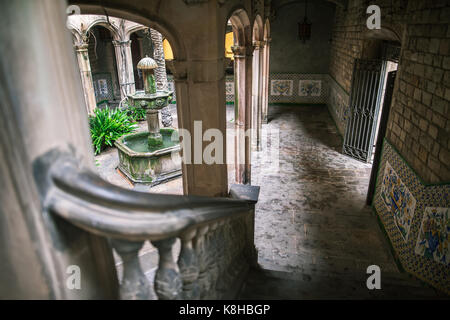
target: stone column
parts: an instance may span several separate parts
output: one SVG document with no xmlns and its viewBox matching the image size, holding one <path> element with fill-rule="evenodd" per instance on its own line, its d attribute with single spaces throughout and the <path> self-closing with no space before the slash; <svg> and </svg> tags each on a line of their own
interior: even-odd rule
<svg viewBox="0 0 450 320">
<path fill-rule="evenodd" d="M 246 71 L 245 84 L 246 101 L 245 120 L 245 131 L 248 133 L 245 142 L 245 167 L 243 184 L 251 184 L 251 155 L 252 147 L 251 149 L 252 133 L 252 124 L 253 114 L 251 105 L 252 97 L 252 90 L 253 70 L 252 66 L 253 60 L 253 52 L 254 48 L 251 44 L 245 47 L 245 67 Z"/>
<path fill-rule="evenodd" d="M 263 59 L 263 67 L 264 65 L 262 78 L 263 80 L 263 92 L 262 113 L 262 121 L 263 123 L 267 123 L 268 119 L 268 112 L 269 90 L 270 67 L 270 45 L 271 39 L 267 38 L 265 41 L 263 52 L 264 52 Z"/>
<path fill-rule="evenodd" d="M 124 99 L 127 95 L 131 95 L 135 93 L 135 88 L 133 66 L 131 47 L 131 40 L 123 40 L 119 41 L 117 40 L 113 40 L 113 44 L 115 49 L 117 65 L 117 69 L 121 96 L 121 99 Z"/>
<path fill-rule="evenodd" d="M 0 184 L 2 188 L 0 195 L 0 226 L 2 242 L 0 253 L 1 268 L 0 277 L 0 298 L 17 299 L 118 299 L 117 277 L 111 248 L 105 238 L 93 235 L 62 221 L 55 221 L 51 213 L 42 209 L 44 200 L 39 188 L 45 180 L 41 170 L 35 167 L 37 160 L 53 151 L 53 156 L 59 152 L 73 152 L 80 164 L 94 169 L 94 160 L 79 71 L 77 67 L 72 40 L 64 23 L 66 18 L 66 1 L 42 0 L 2 1 L 0 13 L 0 116 Z M 66 285 L 68 268 L 76 264 L 81 270 L 81 289 L 71 291 Z"/>
<path fill-rule="evenodd" d="M 259 83 L 258 96 L 258 109 L 257 122 L 258 120 L 257 127 L 257 150 L 260 151 L 262 147 L 261 144 L 261 134 L 263 119 L 263 103 L 265 92 L 265 85 L 266 79 L 264 73 L 265 64 L 264 55 L 265 42 L 261 41 L 259 45 L 259 71 L 258 69 L 259 76 L 258 85 Z"/>
<path fill-rule="evenodd" d="M 251 174 L 250 170 L 251 166 L 251 138 L 252 118 L 252 56 L 253 46 L 233 46 L 232 50 L 234 54 L 235 72 L 235 106 L 236 110 L 235 115 L 235 125 L 236 129 L 235 148 L 236 182 L 242 184 L 250 183 Z"/>
<path fill-rule="evenodd" d="M 262 107 L 263 82 L 262 72 L 264 62 L 263 57 L 263 50 L 264 46 L 262 41 L 254 41 L 253 46 L 254 46 L 253 61 L 254 61 L 253 70 L 254 74 L 253 79 L 254 80 L 253 87 L 253 120 L 254 132 L 256 136 L 254 140 L 255 146 L 257 150 L 260 150 L 261 144 Z"/>
<path fill-rule="evenodd" d="M 173 60 L 167 62 L 174 76 L 177 100 L 177 109 L 179 128 L 187 130 L 190 134 L 190 140 L 182 138 L 183 153 L 185 153 L 189 144 L 191 152 L 190 163 L 182 163 L 184 195 L 224 196 L 228 195 L 228 185 L 226 159 L 226 119 L 224 62 L 222 58 L 188 61 Z M 221 163 L 206 164 L 203 160 L 203 151 L 212 141 L 203 141 L 203 133 L 209 129 L 217 129 L 221 132 L 223 139 L 223 146 Z M 194 121 L 201 121 L 201 130 L 194 131 Z"/>
<path fill-rule="evenodd" d="M 89 115 L 92 115 L 96 106 L 96 101 L 90 64 L 88 50 L 88 43 L 81 43 L 74 46 L 75 48 L 81 77 L 81 81 L 86 105 L 86 109 Z"/>
<path fill-rule="evenodd" d="M 241 46 L 232 46 L 232 50 L 234 55 L 234 71 L 235 93 L 235 100 L 234 104 L 235 108 L 235 157 L 235 175 L 236 183 L 242 184 L 244 180 L 245 165 L 245 141 L 240 140 L 240 132 L 245 131 L 245 117 L 246 101 L 245 94 L 246 96 L 245 87 L 245 47 Z M 242 145 L 243 141 L 244 145 Z"/>
</svg>

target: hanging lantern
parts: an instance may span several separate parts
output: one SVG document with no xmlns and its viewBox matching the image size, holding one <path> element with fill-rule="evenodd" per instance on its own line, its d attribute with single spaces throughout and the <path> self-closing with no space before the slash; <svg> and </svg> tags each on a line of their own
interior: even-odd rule
<svg viewBox="0 0 450 320">
<path fill-rule="evenodd" d="M 311 34 L 311 23 L 308 23 L 307 14 L 307 0 L 305 0 L 305 14 L 304 21 L 299 23 L 298 24 L 299 30 L 298 28 L 299 35 L 299 39 L 303 41 L 304 44 L 306 42 L 306 40 L 310 40 Z"/>
</svg>

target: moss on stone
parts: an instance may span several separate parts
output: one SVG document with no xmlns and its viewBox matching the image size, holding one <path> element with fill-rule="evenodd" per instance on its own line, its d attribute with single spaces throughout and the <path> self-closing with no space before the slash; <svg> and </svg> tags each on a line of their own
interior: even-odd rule
<svg viewBox="0 0 450 320">
<path fill-rule="evenodd" d="M 163 145 L 163 140 L 160 138 L 149 137 L 148 140 L 148 144 L 149 148 L 154 148 L 159 147 Z"/>
</svg>

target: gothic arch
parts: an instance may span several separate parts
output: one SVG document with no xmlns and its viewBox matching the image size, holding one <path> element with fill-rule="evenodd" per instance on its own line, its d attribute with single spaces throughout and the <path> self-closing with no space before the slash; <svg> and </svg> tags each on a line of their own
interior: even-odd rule
<svg viewBox="0 0 450 320">
<path fill-rule="evenodd" d="M 264 41 L 267 41 L 270 37 L 270 22 L 268 18 L 265 20 L 264 27 Z"/>
<path fill-rule="evenodd" d="M 387 25 L 386 27 L 386 23 L 384 23 L 381 29 L 375 29 L 371 30 L 367 29 L 363 34 L 363 38 L 366 39 L 374 39 L 383 40 L 394 41 L 400 43 L 402 39 L 403 27 L 399 25 Z"/>
<path fill-rule="evenodd" d="M 78 0 L 70 1 L 70 4 L 75 4 L 79 6 L 83 14 L 87 14 L 106 15 L 123 19 L 154 29 L 161 33 L 170 43 L 173 51 L 174 57 L 177 60 L 186 60 L 187 55 L 185 46 L 175 27 L 166 19 L 161 18 L 159 15 L 150 13 L 144 14 L 141 12 L 132 11 L 121 8 L 115 8 L 113 3 L 111 6 L 105 5 L 104 6 L 96 4 L 87 4 Z"/>
<path fill-rule="evenodd" d="M 97 26 L 101 26 L 109 30 L 114 39 L 117 40 L 119 37 L 119 29 L 112 23 L 116 22 L 110 18 L 110 22 L 108 22 L 108 19 L 104 16 L 98 16 L 95 20 L 89 23 L 84 31 L 86 33 L 90 31 L 93 27 Z"/>
<path fill-rule="evenodd" d="M 263 21 L 260 15 L 258 14 L 257 14 L 254 20 L 252 34 L 252 40 L 263 41 L 264 37 L 264 28 Z"/>
<path fill-rule="evenodd" d="M 252 37 L 251 36 L 252 31 L 251 30 L 250 20 L 248 15 L 245 9 L 240 8 L 232 11 L 227 21 L 230 20 L 232 25 L 235 39 L 235 44 L 238 45 L 243 46 L 251 44 Z"/>
</svg>

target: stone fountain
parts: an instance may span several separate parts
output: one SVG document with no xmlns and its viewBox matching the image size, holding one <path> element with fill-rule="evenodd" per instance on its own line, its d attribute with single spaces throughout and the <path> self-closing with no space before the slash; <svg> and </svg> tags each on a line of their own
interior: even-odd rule
<svg viewBox="0 0 450 320">
<path fill-rule="evenodd" d="M 159 120 L 160 114 L 160 110 L 169 104 L 173 96 L 173 91 L 157 90 L 154 75 L 154 71 L 157 67 L 156 61 L 146 56 L 138 63 L 137 68 L 142 71 L 144 82 L 144 91 L 138 91 L 133 95 L 128 96 L 130 103 L 136 107 L 145 109 L 148 131 L 126 135 L 117 140 L 115 144 L 118 149 L 119 157 L 119 170 L 129 178 L 132 182 L 147 183 L 153 185 L 161 183 L 181 175 L 180 145 L 176 129 L 166 128 L 160 129 Z"/>
</svg>

